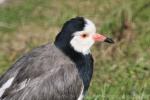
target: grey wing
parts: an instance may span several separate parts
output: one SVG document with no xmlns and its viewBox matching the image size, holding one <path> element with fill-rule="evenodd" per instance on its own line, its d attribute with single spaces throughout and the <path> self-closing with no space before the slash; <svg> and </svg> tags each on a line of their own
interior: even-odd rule
<svg viewBox="0 0 150 100">
<path fill-rule="evenodd" d="M 4 83 L 5 83 L 10 79 L 15 77 L 18 73 L 21 68 L 25 66 L 24 62 L 26 62 L 27 58 L 27 57 L 25 54 L 24 56 L 17 60 L 15 64 L 12 65 L 10 69 L 9 69 L 1 76 L 0 77 L 0 89 Z"/>
<path fill-rule="evenodd" d="M 18 73 L 23 73 L 19 70 L 25 71 L 24 69 L 31 67 L 32 67 L 31 62 L 33 61 L 34 63 L 36 59 L 34 58 L 39 58 L 42 53 L 43 52 L 45 51 L 48 46 L 49 48 L 49 45 L 45 45 L 41 46 L 37 48 L 33 49 L 33 51 L 26 54 L 17 60 L 10 68 L 11 69 L 9 69 L 1 76 L 0 77 L 0 99 L 1 97 L 4 93 L 6 89 L 10 87 L 13 82 L 18 74 L 21 75 Z M 20 79 L 24 79 L 25 78 L 20 76 Z M 28 74 L 27 72 L 26 76 Z"/>
<path fill-rule="evenodd" d="M 30 61 L 29 61 L 32 57 L 33 59 L 36 53 L 36 56 L 40 55 L 41 53 L 39 52 L 43 51 L 44 46 L 46 47 L 46 45 L 45 45 L 42 46 L 35 49 L 31 52 L 24 55 L 15 62 L 10 68 L 10 69 L 7 70 L 4 74 L 0 76 L 0 89 L 4 83 L 5 83 L 10 79 L 14 77 L 16 77 L 16 76 L 20 70 L 21 69 L 26 67 L 26 65 L 27 67 Z"/>
<path fill-rule="evenodd" d="M 74 63 L 73 63 L 65 56 L 55 47 L 48 44 L 49 45 L 42 46 L 33 50 L 33 51 L 22 58 L 1 77 L 0 82 L 5 84 L 0 87 L 0 96 L 2 100 L 77 100 L 78 97 L 81 91 L 82 83 L 77 70 Z M 12 76 L 16 78 L 12 79 Z"/>
<path fill-rule="evenodd" d="M 48 71 L 40 76 L 32 80 L 29 80 L 24 88 L 19 90 L 11 89 L 9 91 L 10 94 L 3 99 L 4 100 L 77 100 L 81 92 L 82 86 L 82 82 L 79 76 L 74 64 L 65 64 L 56 68 L 49 71 Z"/>
</svg>

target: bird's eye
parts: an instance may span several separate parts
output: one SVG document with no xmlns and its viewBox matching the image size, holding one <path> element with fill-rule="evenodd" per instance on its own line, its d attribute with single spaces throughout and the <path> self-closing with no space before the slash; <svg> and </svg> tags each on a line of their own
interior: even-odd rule
<svg viewBox="0 0 150 100">
<path fill-rule="evenodd" d="M 80 36 L 83 38 L 89 37 L 88 36 L 88 34 L 85 33 Z"/>
</svg>

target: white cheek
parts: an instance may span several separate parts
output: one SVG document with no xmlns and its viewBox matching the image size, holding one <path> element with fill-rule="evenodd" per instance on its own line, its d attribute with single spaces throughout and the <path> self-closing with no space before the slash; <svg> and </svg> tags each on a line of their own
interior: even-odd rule
<svg viewBox="0 0 150 100">
<path fill-rule="evenodd" d="M 84 55 L 90 53 L 90 48 L 94 43 L 93 39 L 91 37 L 85 38 L 86 39 L 79 37 L 81 36 L 75 36 L 71 41 L 70 43 L 73 48 L 77 51 L 83 53 Z"/>
<path fill-rule="evenodd" d="M 94 44 L 94 40 L 93 42 L 92 38 L 88 37 L 90 38 L 83 39 L 80 41 L 83 41 L 83 46 L 87 48 L 89 48 Z"/>
</svg>

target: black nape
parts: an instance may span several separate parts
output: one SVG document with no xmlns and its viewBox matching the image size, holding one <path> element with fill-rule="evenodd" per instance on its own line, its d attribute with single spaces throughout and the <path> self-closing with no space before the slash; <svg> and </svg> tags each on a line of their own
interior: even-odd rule
<svg viewBox="0 0 150 100">
<path fill-rule="evenodd" d="M 73 18 L 69 20 L 65 23 L 64 24 L 61 30 L 56 37 L 55 41 L 54 42 L 55 45 L 60 48 L 66 48 L 69 44 L 70 46 L 70 40 L 71 40 L 73 36 L 73 32 L 74 33 L 78 31 L 82 31 L 84 29 L 86 22 L 83 17 L 75 17 L 77 18 Z"/>
</svg>

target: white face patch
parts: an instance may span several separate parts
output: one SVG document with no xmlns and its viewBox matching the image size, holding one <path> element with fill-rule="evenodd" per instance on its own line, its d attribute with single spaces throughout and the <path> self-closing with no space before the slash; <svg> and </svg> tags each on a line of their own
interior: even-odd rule
<svg viewBox="0 0 150 100">
<path fill-rule="evenodd" d="M 14 77 L 10 78 L 9 81 L 8 79 L 6 83 L 1 86 L 0 91 L 0 98 L 2 96 L 6 89 L 10 87 L 11 86 L 14 79 Z"/>
<path fill-rule="evenodd" d="M 84 31 L 90 32 L 88 33 L 90 34 L 95 34 L 96 32 L 96 27 L 94 23 L 88 19 L 85 19 L 86 23 L 85 28 L 84 26 Z"/>
<path fill-rule="evenodd" d="M 84 27 L 83 31 L 79 31 L 74 33 L 73 36 L 74 36 L 70 42 L 71 45 L 74 49 L 75 50 L 78 52 L 80 52 L 85 55 L 90 53 L 90 49 L 93 44 L 94 44 L 93 35 L 94 34 L 96 33 L 96 28 L 93 22 L 87 19 L 85 19 L 86 23 L 85 27 Z M 86 34 L 87 36 L 85 38 L 81 36 L 85 34 Z"/>
</svg>

